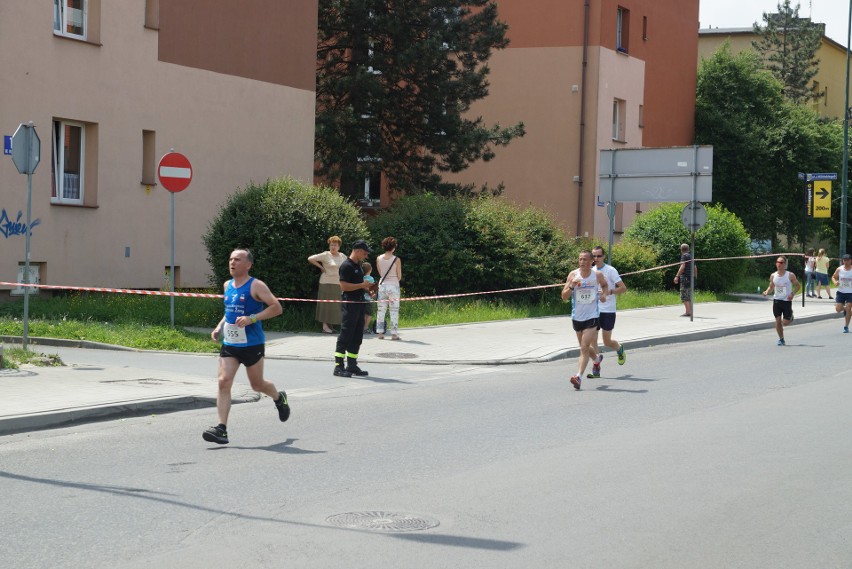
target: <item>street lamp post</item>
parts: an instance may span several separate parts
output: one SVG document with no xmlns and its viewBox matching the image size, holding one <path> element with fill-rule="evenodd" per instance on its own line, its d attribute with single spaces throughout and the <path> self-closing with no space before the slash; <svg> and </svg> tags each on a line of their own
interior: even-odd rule
<svg viewBox="0 0 852 569">
<path fill-rule="evenodd" d="M 841 190 L 842 194 L 841 205 L 840 242 L 839 248 L 841 256 L 846 253 L 847 215 L 848 173 L 848 156 L 849 152 L 848 147 L 849 123 L 852 118 L 852 110 L 849 105 L 850 91 L 850 40 L 852 40 L 852 0 L 850 0 L 847 33 L 846 68 L 845 101 L 845 111 L 843 133 L 842 167 L 841 178 Z"/>
</svg>

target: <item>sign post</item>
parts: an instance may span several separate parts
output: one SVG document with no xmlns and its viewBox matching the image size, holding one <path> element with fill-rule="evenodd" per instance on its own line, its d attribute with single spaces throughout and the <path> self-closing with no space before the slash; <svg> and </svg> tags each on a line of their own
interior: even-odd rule
<svg viewBox="0 0 852 569">
<path fill-rule="evenodd" d="M 171 150 L 161 158 L 158 167 L 158 178 L 163 186 L 171 195 L 171 207 L 170 224 L 171 246 L 170 285 L 170 292 L 175 293 L 175 270 L 174 249 L 175 239 L 174 235 L 175 215 L 175 194 L 186 189 L 191 182 L 193 173 L 191 164 L 186 156 Z M 171 327 L 174 328 L 175 296 L 170 295 L 170 319 Z"/>
<path fill-rule="evenodd" d="M 29 282 L 31 222 L 32 175 L 40 161 L 40 139 L 31 120 L 27 125 L 21 123 L 12 138 L 12 159 L 19 173 L 27 175 L 27 195 L 25 249 L 25 265 L 23 281 L 24 287 L 24 309 L 22 347 L 26 351 L 28 347 L 28 323 L 29 295 L 30 289 Z"/>
</svg>

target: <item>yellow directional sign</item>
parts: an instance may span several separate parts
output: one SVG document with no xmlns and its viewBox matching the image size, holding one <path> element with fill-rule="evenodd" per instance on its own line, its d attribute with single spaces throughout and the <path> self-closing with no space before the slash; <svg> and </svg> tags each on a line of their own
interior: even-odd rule
<svg viewBox="0 0 852 569">
<path fill-rule="evenodd" d="M 831 194 L 832 184 L 830 180 L 819 180 L 813 182 L 813 218 L 831 218 Z"/>
</svg>

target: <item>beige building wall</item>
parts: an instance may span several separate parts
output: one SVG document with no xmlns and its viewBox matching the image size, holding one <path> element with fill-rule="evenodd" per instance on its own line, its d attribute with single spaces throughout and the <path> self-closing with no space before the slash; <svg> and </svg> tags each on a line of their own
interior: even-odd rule
<svg viewBox="0 0 852 569">
<path fill-rule="evenodd" d="M 102 287 L 162 288 L 165 268 L 170 264 L 170 192 L 143 179 L 143 130 L 154 135 L 146 156 L 156 161 L 171 148 L 188 156 L 194 168 L 190 188 L 175 195 L 175 263 L 179 268 L 179 287 L 206 287 L 210 271 L 201 237 L 227 195 L 251 181 L 262 182 L 271 177 L 288 175 L 311 182 L 313 173 L 314 89 L 304 80 L 300 88 L 158 60 L 159 30 L 146 25 L 146 2 L 131 0 L 89 2 L 100 14 L 98 42 L 87 42 L 53 35 L 52 3 L 27 0 L 3 0 L 0 4 L 0 70 L 5 79 L 0 95 L 0 125 L 4 134 L 11 135 L 21 122 L 33 121 L 42 142 L 41 161 L 32 179 L 32 220 L 38 220 L 31 237 L 31 262 L 40 264 L 42 284 Z M 51 125 L 56 118 L 86 123 L 85 206 L 51 205 Z M 18 174 L 8 156 L 0 164 L 0 207 L 11 219 L 26 211 L 26 176 Z M 15 281 L 25 253 L 25 235 L 0 235 L 0 281 Z M 273 57 L 263 45 L 248 38 L 230 39 L 232 50 L 257 50 L 256 57 Z M 239 17 L 239 11 L 229 10 L 229 18 Z"/>
<path fill-rule="evenodd" d="M 844 115 L 846 71 L 846 48 L 824 35 L 817 56 L 820 61 L 818 74 L 814 77 L 814 88 L 824 96 L 812 105 L 814 110 L 822 117 L 842 119 Z M 747 50 L 753 50 L 752 43 L 757 37 L 751 28 L 729 28 L 699 29 L 699 40 L 698 61 L 711 57 L 725 42 L 729 43 L 732 55 Z"/>
</svg>

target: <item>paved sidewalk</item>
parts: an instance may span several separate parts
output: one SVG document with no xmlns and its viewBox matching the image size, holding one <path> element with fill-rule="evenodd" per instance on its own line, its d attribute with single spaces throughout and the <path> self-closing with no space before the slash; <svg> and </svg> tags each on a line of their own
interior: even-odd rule
<svg viewBox="0 0 852 569">
<path fill-rule="evenodd" d="M 60 426 L 79 421 L 180 410 L 215 405 L 216 379 L 211 373 L 197 376 L 127 367 L 82 366 L 73 364 L 62 367 L 23 366 L 21 370 L 0 370 L 0 435 Z M 577 342 L 568 316 L 542 318 L 408 329 L 400 330 L 401 341 L 366 336 L 359 355 L 359 362 L 488 365 L 522 364 L 577 357 Z M 770 301 L 757 295 L 744 297 L 742 302 L 697 304 L 694 319 L 680 316 L 682 305 L 618 311 L 615 336 L 628 350 L 655 345 L 701 340 L 774 327 Z M 336 336 L 318 333 L 281 334 L 269 333 L 266 354 L 269 359 L 294 359 L 332 362 Z M 808 299 L 802 308 L 800 296 L 794 303 L 795 325 L 816 320 L 836 318 L 833 301 Z M 246 385 L 234 383 L 235 403 L 257 401 L 261 398 Z M 59 340 L 31 338 L 32 349 L 49 353 L 49 345 L 80 345 Z"/>
</svg>

